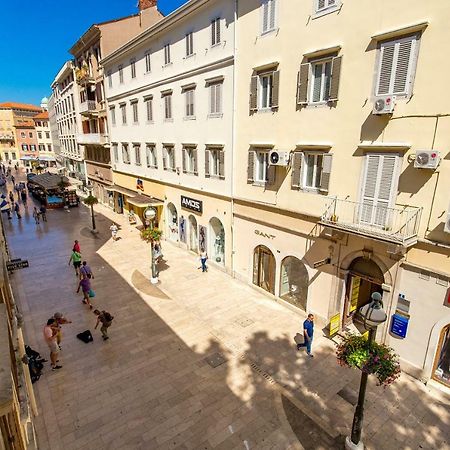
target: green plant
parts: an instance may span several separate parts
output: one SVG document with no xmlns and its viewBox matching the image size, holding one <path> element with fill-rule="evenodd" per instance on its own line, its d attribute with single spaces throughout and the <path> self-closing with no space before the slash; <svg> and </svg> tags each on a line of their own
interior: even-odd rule
<svg viewBox="0 0 450 450">
<path fill-rule="evenodd" d="M 162 235 L 162 231 L 160 229 L 156 228 L 146 228 L 142 230 L 141 231 L 141 238 L 147 242 L 158 242 L 160 239 Z"/>
<path fill-rule="evenodd" d="M 400 375 L 401 371 L 397 355 L 394 353 L 393 349 L 383 344 L 368 341 L 365 336 L 361 336 L 353 334 L 349 334 L 338 344 L 336 352 L 338 362 L 341 366 L 345 366 L 359 369 L 366 373 L 375 375 L 378 380 L 378 385 L 388 386 L 394 382 Z"/>
<path fill-rule="evenodd" d="M 83 200 L 83 203 L 88 206 L 92 206 L 98 204 L 98 199 L 94 196 L 90 194 L 90 195 Z"/>
</svg>

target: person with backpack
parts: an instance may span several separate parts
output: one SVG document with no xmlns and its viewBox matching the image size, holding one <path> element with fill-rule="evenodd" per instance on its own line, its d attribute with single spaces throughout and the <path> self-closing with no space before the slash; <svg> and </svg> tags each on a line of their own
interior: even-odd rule
<svg viewBox="0 0 450 450">
<path fill-rule="evenodd" d="M 102 324 L 100 330 L 102 334 L 102 338 L 106 341 L 109 337 L 107 333 L 108 328 L 110 327 L 114 318 L 109 312 L 105 311 L 99 311 L 97 308 L 94 312 L 94 313 L 97 317 L 97 321 L 95 326 L 94 329 L 98 329 L 97 328 L 100 323 Z"/>
</svg>

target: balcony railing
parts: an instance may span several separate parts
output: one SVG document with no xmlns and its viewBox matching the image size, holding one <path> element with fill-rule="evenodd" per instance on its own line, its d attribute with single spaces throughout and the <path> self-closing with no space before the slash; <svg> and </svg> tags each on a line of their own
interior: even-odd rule
<svg viewBox="0 0 450 450">
<path fill-rule="evenodd" d="M 95 100 L 89 100 L 82 102 L 80 105 L 80 112 L 81 114 L 85 113 L 94 112 L 96 111 L 97 105 Z"/>
<path fill-rule="evenodd" d="M 90 133 L 82 134 L 84 133 L 80 133 L 78 134 L 77 135 L 77 140 L 78 144 L 85 145 L 104 145 L 109 143 L 108 135 L 104 134 L 96 133 Z"/>
<path fill-rule="evenodd" d="M 348 232 L 365 236 L 375 239 L 406 246 L 410 246 L 416 244 L 422 208 L 408 206 L 400 207 L 388 207 L 379 203 L 374 205 L 372 201 L 356 202 L 334 198 L 319 221 L 322 225 Z"/>
<path fill-rule="evenodd" d="M 75 74 L 77 83 L 81 85 L 85 85 L 91 83 L 95 83 L 95 80 L 93 76 L 89 73 L 89 68 L 85 65 L 80 68 L 76 68 L 75 70 Z"/>
</svg>

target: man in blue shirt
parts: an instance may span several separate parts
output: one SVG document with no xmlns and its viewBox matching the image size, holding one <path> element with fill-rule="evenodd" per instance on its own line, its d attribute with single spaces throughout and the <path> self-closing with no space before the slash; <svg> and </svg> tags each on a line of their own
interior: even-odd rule
<svg viewBox="0 0 450 450">
<path fill-rule="evenodd" d="M 314 331 L 314 315 L 312 314 L 308 314 L 307 318 L 303 323 L 304 339 L 304 343 L 300 344 L 297 344 L 297 350 L 300 350 L 301 347 L 306 347 L 307 352 L 308 356 L 313 357 L 313 354 L 311 353 L 311 349 Z"/>
</svg>

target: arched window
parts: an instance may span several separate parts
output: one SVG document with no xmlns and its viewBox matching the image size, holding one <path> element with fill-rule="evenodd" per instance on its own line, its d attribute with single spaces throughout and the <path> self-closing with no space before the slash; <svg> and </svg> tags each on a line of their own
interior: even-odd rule
<svg viewBox="0 0 450 450">
<path fill-rule="evenodd" d="M 437 350 L 433 369 L 432 378 L 450 388 L 450 324 L 443 329 L 441 333 Z"/>
<path fill-rule="evenodd" d="M 304 263 L 296 257 L 289 256 L 282 260 L 280 282 L 280 298 L 298 307 L 304 311 L 306 311 L 307 305 L 309 278 L 308 272 Z"/>
<path fill-rule="evenodd" d="M 188 219 L 189 225 L 189 249 L 195 252 L 198 252 L 198 230 L 197 221 L 195 217 L 196 216 L 190 215 Z"/>
<path fill-rule="evenodd" d="M 266 247 L 261 245 L 256 247 L 254 251 L 253 276 L 253 282 L 254 284 L 271 293 L 274 294 L 275 276 L 275 270 L 276 266 L 274 254 Z"/>
<path fill-rule="evenodd" d="M 210 245 L 209 254 L 212 259 L 216 262 L 223 265 L 225 264 L 225 233 L 224 228 L 220 220 L 215 217 L 212 217 L 209 223 L 210 227 L 209 235 L 210 233 Z"/>
</svg>

